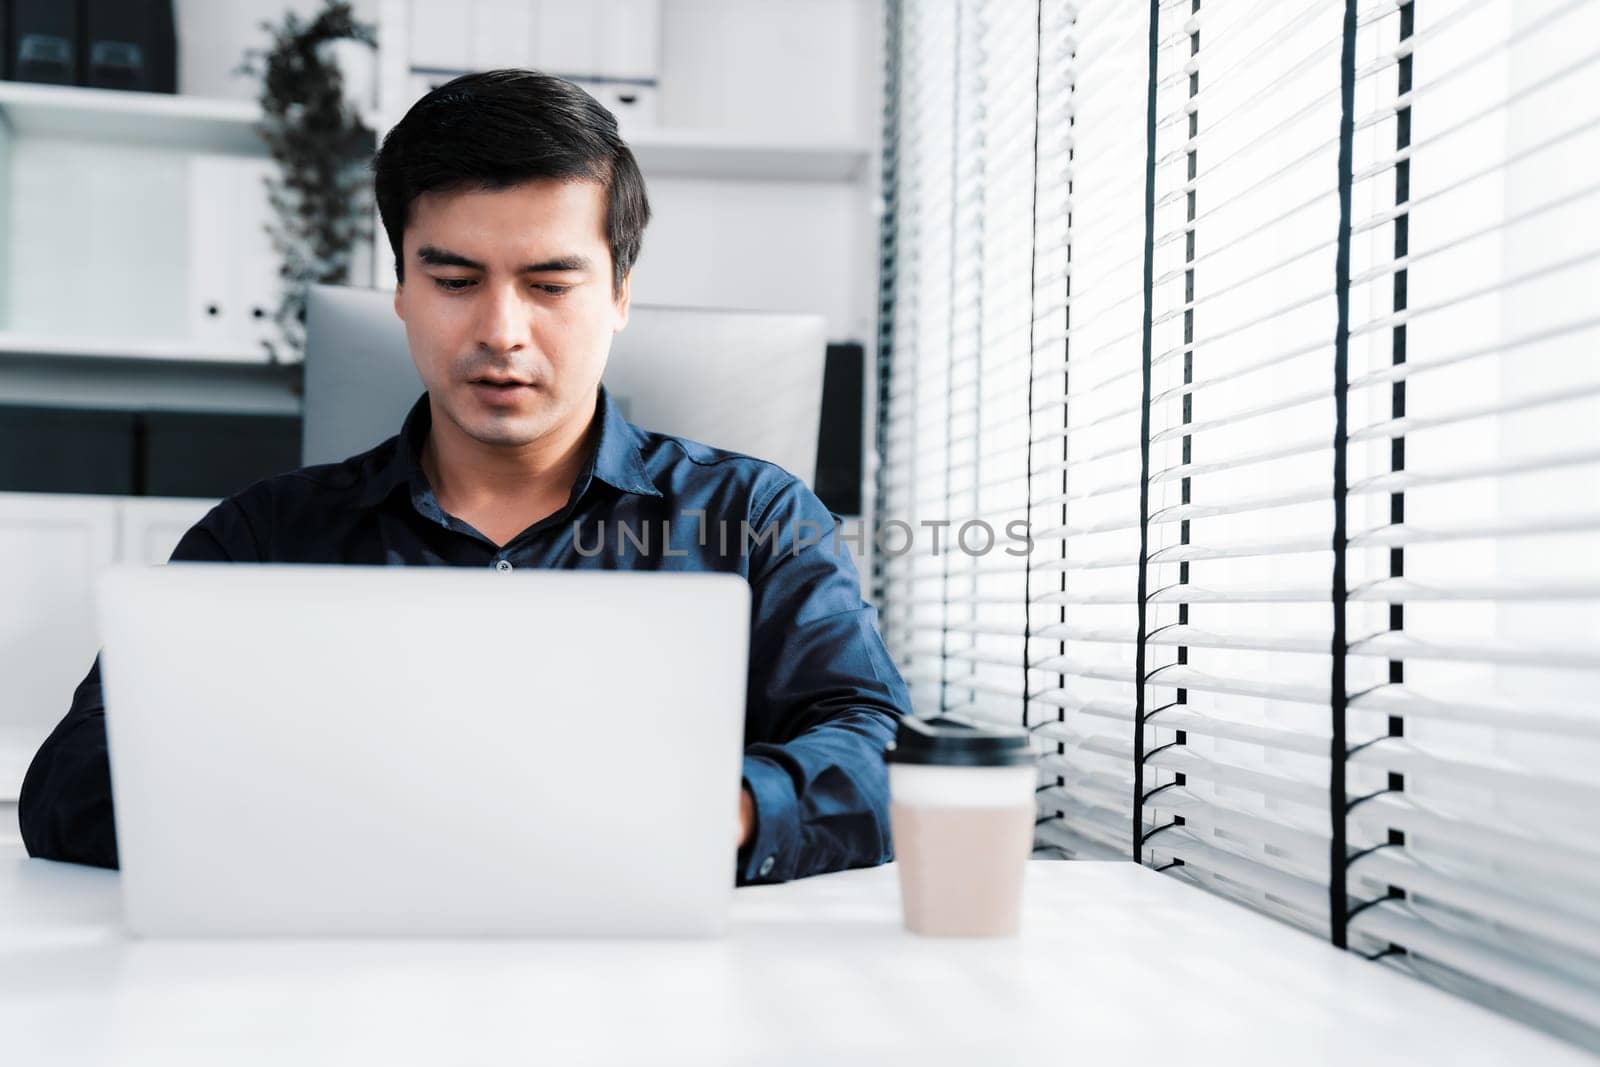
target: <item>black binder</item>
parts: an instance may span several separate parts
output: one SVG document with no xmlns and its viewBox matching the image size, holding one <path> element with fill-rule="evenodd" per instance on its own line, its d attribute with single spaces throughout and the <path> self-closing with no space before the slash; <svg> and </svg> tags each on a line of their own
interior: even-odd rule
<svg viewBox="0 0 1600 1067">
<path fill-rule="evenodd" d="M 175 93 L 176 89 L 176 39 L 172 0 L 80 0 L 82 16 L 81 48 L 79 57 L 80 83 L 93 87 Z"/>
<path fill-rule="evenodd" d="M 6 35 L 7 57 L 7 76 L 17 81 L 68 84 L 76 83 L 79 69 L 77 64 L 79 12 L 74 0 L 9 0 L 9 31 Z"/>
</svg>

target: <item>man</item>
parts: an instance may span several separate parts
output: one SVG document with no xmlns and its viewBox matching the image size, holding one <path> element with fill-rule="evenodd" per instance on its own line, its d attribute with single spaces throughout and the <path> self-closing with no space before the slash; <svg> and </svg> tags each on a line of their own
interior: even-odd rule
<svg viewBox="0 0 1600 1067">
<path fill-rule="evenodd" d="M 574 84 L 525 70 L 465 75 L 423 97 L 388 135 L 374 163 L 377 200 L 399 278 L 394 305 L 426 389 L 396 437 L 353 459 L 270 478 L 219 504 L 180 540 L 173 560 L 299 563 L 718 570 L 743 574 L 753 591 L 741 798 L 737 882 L 773 882 L 891 859 L 886 776 L 881 755 L 909 701 L 826 509 L 797 479 L 769 463 L 636 428 L 625 421 L 599 385 L 613 336 L 628 323 L 630 274 L 650 212 L 641 175 L 609 112 Z M 98 661 L 75 692 L 71 708 L 32 761 L 19 799 L 23 839 L 34 856 L 106 866 L 118 864 Z"/>
</svg>

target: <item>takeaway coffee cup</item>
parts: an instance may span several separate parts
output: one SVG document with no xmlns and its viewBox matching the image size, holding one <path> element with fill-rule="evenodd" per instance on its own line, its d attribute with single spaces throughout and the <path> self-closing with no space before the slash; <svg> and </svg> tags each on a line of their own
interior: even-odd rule
<svg viewBox="0 0 1600 1067">
<path fill-rule="evenodd" d="M 906 928 L 924 935 L 983 937 L 1015 935 L 1019 931 L 1023 877 L 1032 846 L 1034 823 L 1035 755 L 1025 730 L 982 724 L 951 716 L 927 719 L 901 718 L 895 740 L 885 753 L 889 773 L 891 823 Z"/>
</svg>

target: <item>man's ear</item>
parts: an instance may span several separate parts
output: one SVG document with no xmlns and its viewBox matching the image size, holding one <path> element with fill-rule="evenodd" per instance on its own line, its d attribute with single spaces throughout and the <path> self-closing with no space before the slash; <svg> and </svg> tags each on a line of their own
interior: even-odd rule
<svg viewBox="0 0 1600 1067">
<path fill-rule="evenodd" d="M 614 303 L 617 313 L 617 317 L 614 327 L 613 333 L 621 332 L 627 325 L 629 320 L 631 293 L 631 271 L 624 277 L 620 286 Z"/>
<path fill-rule="evenodd" d="M 393 305 L 396 315 L 403 322 L 405 318 L 402 308 L 403 283 L 397 280 L 393 301 Z"/>
</svg>

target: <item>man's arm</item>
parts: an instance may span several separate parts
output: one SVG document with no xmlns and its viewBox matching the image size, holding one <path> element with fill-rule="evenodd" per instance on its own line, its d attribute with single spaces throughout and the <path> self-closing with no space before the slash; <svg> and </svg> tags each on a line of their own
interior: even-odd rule
<svg viewBox="0 0 1600 1067">
<path fill-rule="evenodd" d="M 34 756 L 20 790 L 18 813 L 22 837 L 30 856 L 114 868 L 118 864 L 99 657 L 73 695 L 70 709 Z M 255 558 L 254 544 L 235 505 L 225 501 L 187 532 L 171 556 L 172 561 L 226 562 Z"/>
<path fill-rule="evenodd" d="M 887 773 L 882 753 L 893 737 L 898 716 L 910 714 L 909 694 L 876 629 L 876 610 L 862 600 L 858 574 L 846 548 L 835 539 L 833 517 L 809 489 L 791 477 L 760 510 L 753 525 L 756 538 L 777 524 L 777 539 L 749 547 L 752 615 L 746 744 L 742 784 L 753 799 L 753 829 L 738 855 L 738 883 L 779 882 L 824 872 L 886 863 L 893 855 L 889 824 Z"/>
</svg>

